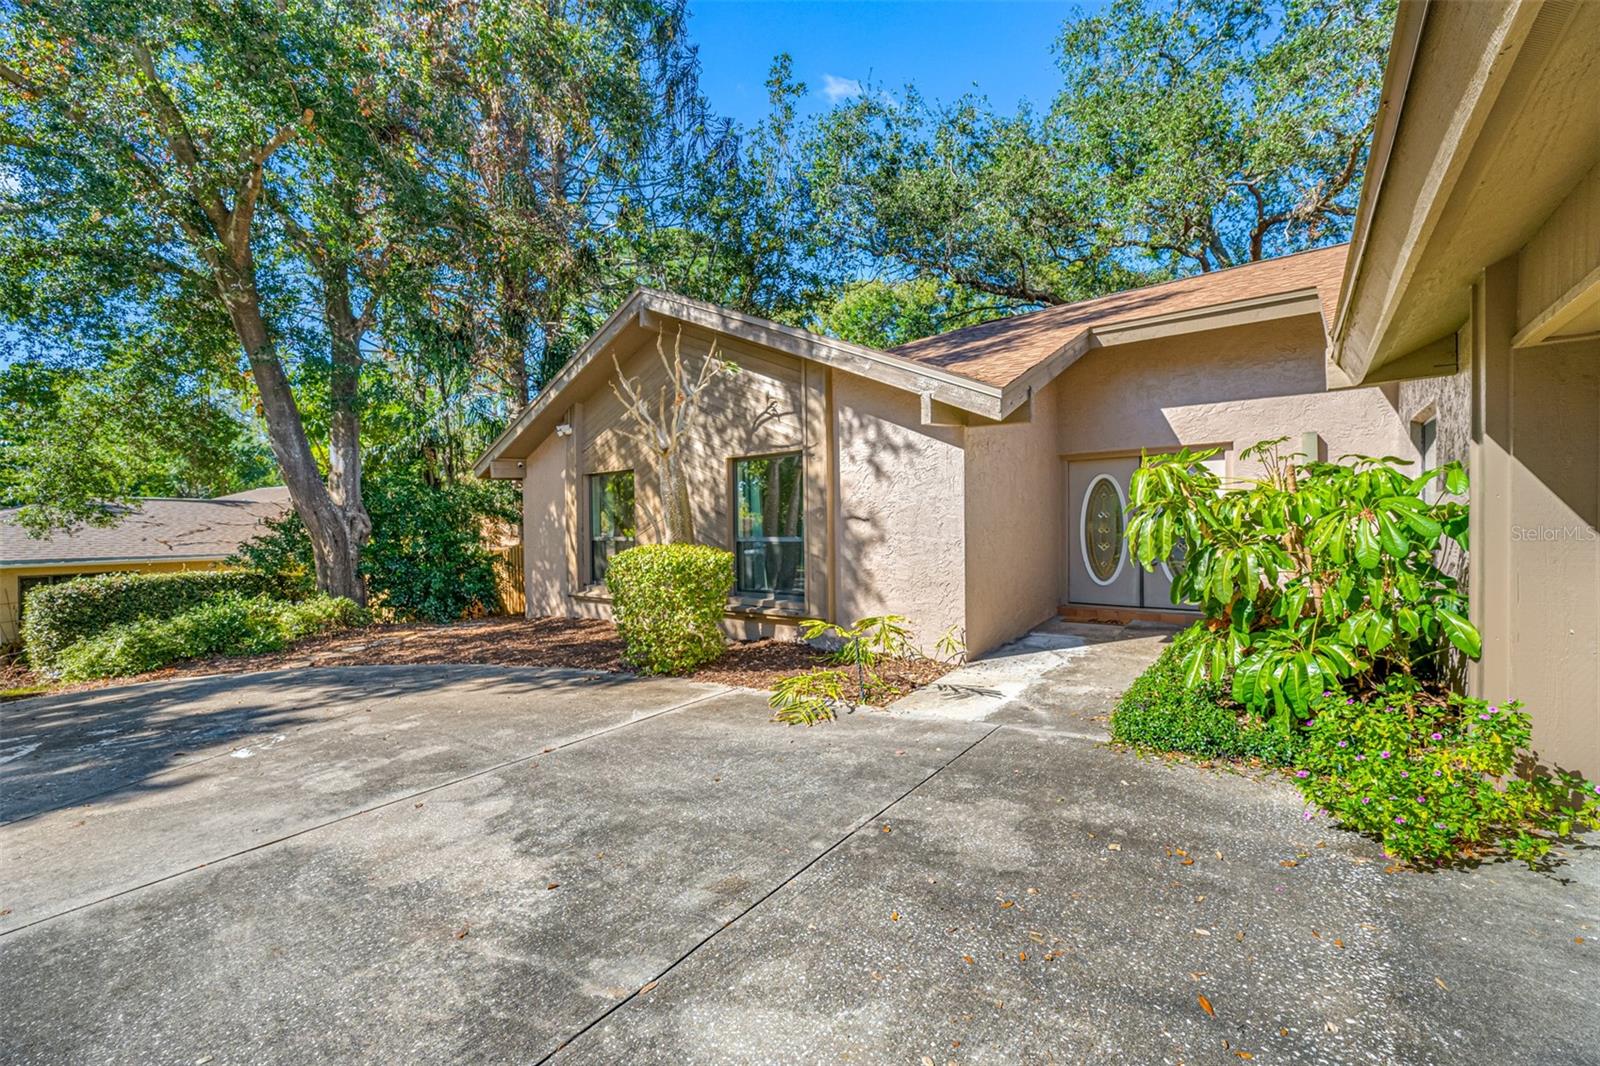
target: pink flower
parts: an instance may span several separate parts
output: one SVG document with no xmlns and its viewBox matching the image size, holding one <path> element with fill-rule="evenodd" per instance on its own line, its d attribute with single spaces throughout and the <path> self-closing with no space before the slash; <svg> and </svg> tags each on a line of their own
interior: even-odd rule
<svg viewBox="0 0 1600 1066">
<path fill-rule="evenodd" d="M 1487 721 L 1491 719 L 1491 715 L 1487 713 L 1483 713 L 1478 716 L 1480 720 L 1483 720 Z"/>
<path fill-rule="evenodd" d="M 1392 752 L 1386 750 L 1380 753 L 1380 757 L 1384 759 L 1388 759 L 1392 757 Z"/>
<path fill-rule="evenodd" d="M 1296 771 L 1296 777 L 1303 779 L 1309 777 L 1309 771 L 1304 769 Z"/>
<path fill-rule="evenodd" d="M 1403 825 L 1406 821 L 1405 817 L 1396 815 L 1394 819 L 1395 823 Z"/>
<path fill-rule="evenodd" d="M 1431 739 L 1437 741 L 1443 739 L 1443 734 L 1439 732 L 1435 732 L 1431 734 Z"/>
</svg>

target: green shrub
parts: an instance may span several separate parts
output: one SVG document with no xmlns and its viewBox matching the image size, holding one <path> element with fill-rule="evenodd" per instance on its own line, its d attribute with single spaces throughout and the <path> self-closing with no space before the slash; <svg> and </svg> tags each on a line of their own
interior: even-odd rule
<svg viewBox="0 0 1600 1066">
<path fill-rule="evenodd" d="M 146 618 L 168 618 L 194 608 L 219 595 L 253 596 L 267 591 L 271 583 L 261 575 L 243 570 L 196 570 L 161 574 L 123 573 L 101 575 L 35 588 L 28 593 L 22 634 L 29 662 L 37 669 L 53 669 L 58 655 L 70 645 L 115 626 Z"/>
<path fill-rule="evenodd" d="M 484 547 L 483 531 L 487 519 L 519 521 L 514 500 L 508 500 L 502 487 L 469 481 L 433 486 L 408 473 L 392 473 L 363 480 L 364 500 L 374 527 L 371 541 L 363 548 L 361 565 L 372 603 L 400 619 L 447 623 L 472 612 L 497 610 L 500 606 L 494 555 Z M 267 523 L 268 531 L 240 547 L 232 562 L 265 576 L 274 595 L 290 599 L 310 594 L 316 583 L 310 539 L 298 515 L 291 511 Z"/>
<path fill-rule="evenodd" d="M 644 673 L 683 674 L 720 657 L 726 644 L 720 626 L 735 579 L 732 553 L 704 545 L 664 544 L 629 548 L 612 558 L 606 571 L 606 584 L 612 598 L 614 614 L 629 665 Z"/>
<path fill-rule="evenodd" d="M 1427 703 L 1395 685 L 1371 700 L 1360 700 L 1329 692 L 1314 705 L 1304 748 L 1297 760 L 1296 781 L 1308 802 L 1332 815 L 1345 827 L 1380 838 L 1388 855 L 1408 861 L 1444 860 L 1499 850 L 1533 865 L 1576 826 L 1600 828 L 1600 788 L 1568 772 L 1515 776 L 1527 753 L 1531 732 L 1530 718 L 1515 702 L 1500 706 L 1452 694 L 1444 705 Z"/>
<path fill-rule="evenodd" d="M 1146 568 L 1186 552 L 1173 580 L 1173 599 L 1197 603 L 1210 625 L 1188 648 L 1184 670 L 1189 681 L 1230 679 L 1233 699 L 1259 713 L 1273 715 L 1285 734 L 1324 689 L 1373 690 L 1393 676 L 1440 684 L 1449 647 L 1470 658 L 1479 655 L 1480 637 L 1466 617 L 1466 592 L 1436 564 L 1439 551 L 1452 543 L 1465 548 L 1468 508 L 1451 500 L 1429 503 L 1421 494 L 1438 478 L 1454 494 L 1466 492 L 1466 476 L 1458 463 L 1412 475 L 1386 459 L 1355 457 L 1348 463 L 1298 462 L 1270 440 L 1245 451 L 1265 464 L 1263 478 L 1227 488 L 1201 464 L 1216 450 L 1148 456 L 1132 480 L 1127 538 L 1132 552 Z"/>
<path fill-rule="evenodd" d="M 1198 636 L 1194 627 L 1179 635 L 1121 696 L 1110 720 L 1113 740 L 1143 750 L 1184 753 L 1205 758 L 1243 759 L 1256 758 L 1270 765 L 1289 765 L 1299 738 L 1274 730 L 1226 703 L 1226 686 L 1203 679 L 1191 684 L 1186 680 L 1184 662 Z"/>
<path fill-rule="evenodd" d="M 363 622 L 366 614 L 350 600 L 319 596 L 298 603 L 222 594 L 200 606 L 168 618 L 146 618 L 114 626 L 65 648 L 56 659 L 62 680 L 73 681 L 136 674 L 156 669 L 178 660 L 218 654 L 235 655 L 259 654 L 279 650 L 297 640 L 314 634 Z"/>
</svg>

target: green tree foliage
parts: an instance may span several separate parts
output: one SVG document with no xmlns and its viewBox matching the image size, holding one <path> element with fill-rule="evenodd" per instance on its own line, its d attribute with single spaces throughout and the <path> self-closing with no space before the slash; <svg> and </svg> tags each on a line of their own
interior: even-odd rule
<svg viewBox="0 0 1600 1066">
<path fill-rule="evenodd" d="M 930 104 L 912 89 L 895 98 L 873 91 L 828 116 L 817 133 L 811 168 L 819 212 L 837 245 L 852 250 L 863 263 L 943 280 L 1023 307 L 1065 302 L 1193 271 L 1212 269 L 1311 247 L 1346 236 L 1353 215 L 1387 47 L 1393 0 L 1117 0 L 1107 10 L 1067 22 L 1057 46 L 1064 86 L 1046 112 L 998 113 L 984 98 L 968 97 L 947 105 Z"/>
<path fill-rule="evenodd" d="M 1466 475 L 1457 463 L 1411 475 L 1389 460 L 1357 458 L 1347 463 L 1306 462 L 1278 450 L 1282 440 L 1265 442 L 1242 454 L 1263 461 L 1266 474 L 1257 481 L 1225 488 L 1201 463 L 1216 450 L 1148 456 L 1132 479 L 1127 536 L 1131 551 L 1146 569 L 1181 554 L 1173 581 L 1173 600 L 1198 604 L 1207 622 L 1186 649 L 1184 667 L 1189 684 L 1232 678 L 1232 697 L 1257 713 L 1273 715 L 1285 732 L 1324 692 L 1381 685 L 1393 678 L 1413 684 L 1440 680 L 1447 647 L 1474 658 L 1480 653 L 1480 637 L 1466 617 L 1466 593 L 1437 564 L 1436 555 L 1448 541 L 1466 548 L 1467 508 L 1449 499 L 1430 504 L 1421 497 L 1425 486 L 1441 480 L 1452 495 L 1466 492 Z"/>
<path fill-rule="evenodd" d="M 888 348 L 921 338 L 1002 316 L 1007 308 L 1004 302 L 932 277 L 921 277 L 903 281 L 868 280 L 849 283 L 833 298 L 815 306 L 815 329 L 847 341 L 875 348 Z"/>
<path fill-rule="evenodd" d="M 517 521 L 517 506 L 512 494 L 504 485 L 467 480 L 434 487 L 412 471 L 370 477 L 363 491 L 374 520 L 374 536 L 362 551 L 361 568 L 370 588 L 373 606 L 396 619 L 448 622 L 472 613 L 495 611 L 499 605 L 493 555 L 484 547 L 484 533 L 491 524 Z M 314 584 L 311 547 L 303 524 L 293 511 L 267 523 L 268 531 L 241 546 L 232 563 L 272 580 L 274 595 L 291 599 L 309 594 Z"/>
<path fill-rule="evenodd" d="M 97 368 L 56 367 L 34 362 L 16 362 L 0 371 L 0 502 L 17 507 L 20 524 L 36 532 L 80 524 L 111 525 L 124 513 L 115 506 L 137 496 L 218 496 L 275 481 L 271 456 L 232 393 L 201 376 L 187 374 L 175 361 L 147 351 Z"/>
</svg>

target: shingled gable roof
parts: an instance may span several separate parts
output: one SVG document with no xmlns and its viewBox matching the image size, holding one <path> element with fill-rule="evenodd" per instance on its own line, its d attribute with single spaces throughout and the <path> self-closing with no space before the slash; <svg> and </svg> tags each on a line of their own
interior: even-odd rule
<svg viewBox="0 0 1600 1066">
<path fill-rule="evenodd" d="M 1347 247 L 1338 246 L 1210 273 L 990 322 L 883 351 L 858 345 L 678 295 L 649 289 L 636 289 L 476 461 L 477 476 L 515 477 L 517 463 L 555 430 L 567 407 L 562 398 L 609 379 L 610 363 L 601 353 L 641 342 L 653 330 L 675 322 L 841 369 L 993 421 L 1005 418 L 1029 401 L 1030 395 L 1094 345 L 1141 339 L 1149 334 L 1216 328 L 1237 322 L 1317 312 L 1331 320 Z"/>
<path fill-rule="evenodd" d="M 86 526 L 71 532 L 56 532 L 39 539 L 31 536 L 15 521 L 16 509 L 0 510 L 0 566 L 8 567 L 122 562 L 215 561 L 232 555 L 242 543 L 262 532 L 262 520 L 282 515 L 290 505 L 286 488 L 276 487 L 216 499 L 146 498 L 120 510 L 124 516 L 112 527 Z"/>
<path fill-rule="evenodd" d="M 1294 294 L 1313 298 L 1320 306 L 1326 328 L 1331 325 L 1349 245 L 1340 245 L 1207 273 L 996 320 L 901 345 L 890 350 L 893 355 L 1004 388 L 1064 350 L 1088 339 L 1091 332 L 1195 312 L 1213 312 L 1233 306 Z"/>
</svg>

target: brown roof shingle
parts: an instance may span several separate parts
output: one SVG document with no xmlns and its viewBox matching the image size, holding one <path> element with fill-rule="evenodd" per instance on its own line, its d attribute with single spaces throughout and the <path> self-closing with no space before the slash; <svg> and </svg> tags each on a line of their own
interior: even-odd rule
<svg viewBox="0 0 1600 1066">
<path fill-rule="evenodd" d="M 105 527 L 88 526 L 69 532 L 58 532 L 36 539 L 15 522 L 16 509 L 0 510 L 0 566 L 30 566 L 63 563 L 88 563 L 118 560 L 189 560 L 222 559 L 232 554 L 240 544 L 262 532 L 261 520 L 279 516 L 290 506 L 286 489 L 280 487 L 248 493 L 246 498 L 195 499 L 177 498 L 154 498 L 139 500 L 116 525 Z"/>
<path fill-rule="evenodd" d="M 1002 388 L 1091 329 L 1185 311 L 1314 288 L 1320 297 L 1325 325 L 1331 325 L 1349 245 L 1339 245 L 1194 276 L 988 322 L 891 348 L 892 354 Z"/>
</svg>

